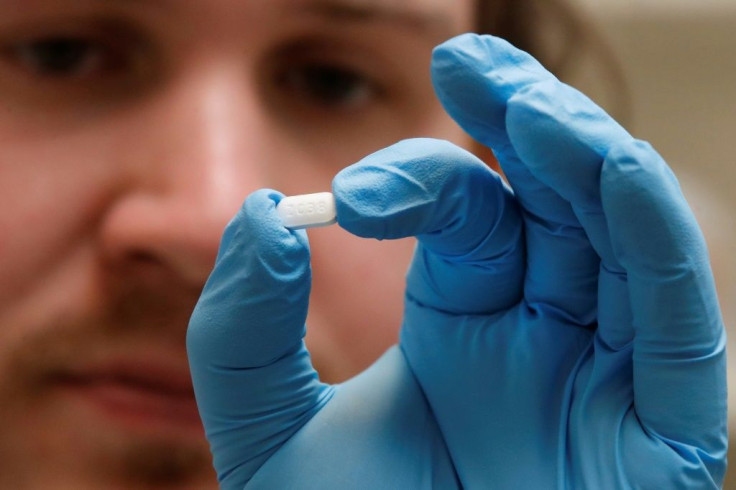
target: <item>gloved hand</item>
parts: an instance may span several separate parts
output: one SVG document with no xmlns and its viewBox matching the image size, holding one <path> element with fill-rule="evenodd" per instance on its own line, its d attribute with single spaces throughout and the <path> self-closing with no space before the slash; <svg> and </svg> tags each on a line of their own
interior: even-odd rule
<svg viewBox="0 0 736 490">
<path fill-rule="evenodd" d="M 319 383 L 302 341 L 310 283 L 306 234 L 283 229 L 273 209 L 280 194 L 264 190 L 251 195 L 226 231 L 215 267 L 191 320 L 187 341 L 196 395 L 222 488 L 308 489 L 381 488 L 716 488 L 725 472 L 726 422 L 725 338 L 704 241 L 668 167 L 648 145 L 637 141 L 582 95 L 558 81 L 529 56 L 497 38 L 464 34 L 436 49 L 432 67 L 436 90 L 447 110 L 472 136 L 493 148 L 514 191 L 506 189 L 500 179 L 472 156 L 444 142 L 411 139 L 381 151 L 342 171 L 333 182 L 340 226 L 358 235 L 385 239 L 416 235 L 419 243 L 407 279 L 405 318 L 399 343 L 366 372 L 338 387 Z"/>
</svg>

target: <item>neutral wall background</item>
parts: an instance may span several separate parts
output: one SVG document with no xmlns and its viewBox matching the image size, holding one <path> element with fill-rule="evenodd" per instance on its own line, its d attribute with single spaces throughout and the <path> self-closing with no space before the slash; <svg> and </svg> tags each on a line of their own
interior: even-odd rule
<svg viewBox="0 0 736 490">
<path fill-rule="evenodd" d="M 604 16 L 611 15 L 622 15 L 631 17 L 645 13 L 689 13 L 694 12 L 699 13 L 708 12 L 721 13 L 729 11 L 736 12 L 736 4 L 731 0 L 574 0 L 579 4 L 586 8 L 600 13 Z"/>
<path fill-rule="evenodd" d="M 698 13 L 713 13 L 720 14 L 724 12 L 736 12 L 736 4 L 731 0 L 576 0 L 574 1 L 589 10 L 597 12 L 604 16 L 615 15 L 633 17 L 649 13 L 659 14 L 675 12 L 679 14 Z"/>
<path fill-rule="evenodd" d="M 628 126 L 639 138 L 649 140 L 674 168 L 706 234 L 729 336 L 729 389 L 731 440 L 730 460 L 733 464 L 728 474 L 725 489 L 736 489 L 736 360 L 736 0 L 577 0 L 600 24 L 622 63 L 630 86 L 634 118 Z"/>
</svg>

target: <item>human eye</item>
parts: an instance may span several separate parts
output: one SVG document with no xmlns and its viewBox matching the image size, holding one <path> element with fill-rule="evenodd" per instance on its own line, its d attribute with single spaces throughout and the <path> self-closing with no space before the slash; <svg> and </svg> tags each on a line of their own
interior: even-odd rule
<svg viewBox="0 0 736 490">
<path fill-rule="evenodd" d="M 299 111 L 307 111 L 337 116 L 369 110 L 376 107 L 385 101 L 391 90 L 391 84 L 382 65 L 376 61 L 378 57 L 368 49 L 352 44 L 346 40 L 320 36 L 310 37 L 299 37 L 277 47 L 265 57 L 266 84 L 271 94 L 277 97 L 278 102 Z"/>
<path fill-rule="evenodd" d="M 25 74 L 38 79 L 81 79 L 104 76 L 122 68 L 125 63 L 124 56 L 110 44 L 96 38 L 61 34 L 50 35 L 10 42 L 4 48 L 2 53 L 7 64 Z"/>
<path fill-rule="evenodd" d="M 357 68 L 344 63 L 326 60 L 301 60 L 283 68 L 277 78 L 277 87 L 289 95 L 297 98 L 303 103 L 330 110 L 344 110 L 357 109 L 369 103 L 382 94 L 380 84 L 369 75 Z"/>
<path fill-rule="evenodd" d="M 154 79 L 158 72 L 158 55 L 148 36 L 134 25 L 125 22 L 94 17 L 87 18 L 73 17 L 69 19 L 33 20 L 22 23 L 0 26 L 0 99 L 18 109 L 28 109 L 29 114 L 51 113 L 64 113 L 92 107 L 99 110 L 137 95 Z"/>
</svg>

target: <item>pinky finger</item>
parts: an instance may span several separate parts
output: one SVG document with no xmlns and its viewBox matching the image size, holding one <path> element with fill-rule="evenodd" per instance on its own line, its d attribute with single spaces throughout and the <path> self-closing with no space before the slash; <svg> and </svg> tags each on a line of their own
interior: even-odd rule
<svg viewBox="0 0 736 490">
<path fill-rule="evenodd" d="M 650 434 L 698 459 L 713 474 L 724 470 L 727 433 L 725 334 L 704 239 L 673 174 L 658 154 L 646 143 L 631 141 L 610 150 L 603 166 L 601 180 L 602 202 L 609 226 L 614 253 L 626 272 L 634 325 L 634 382 L 635 406 L 639 421 Z"/>
</svg>

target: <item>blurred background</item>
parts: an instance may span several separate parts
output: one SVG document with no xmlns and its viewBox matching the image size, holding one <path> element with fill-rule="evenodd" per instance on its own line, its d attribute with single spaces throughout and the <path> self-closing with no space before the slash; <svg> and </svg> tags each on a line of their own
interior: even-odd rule
<svg viewBox="0 0 736 490">
<path fill-rule="evenodd" d="M 597 21 L 622 65 L 630 92 L 631 108 L 628 127 L 637 137 L 650 141 L 676 171 L 690 205 L 694 208 L 708 240 L 726 326 L 729 332 L 729 397 L 731 438 L 730 467 L 724 488 L 736 490 L 736 353 L 736 50 L 736 0 L 576 0 L 582 9 Z"/>
</svg>

